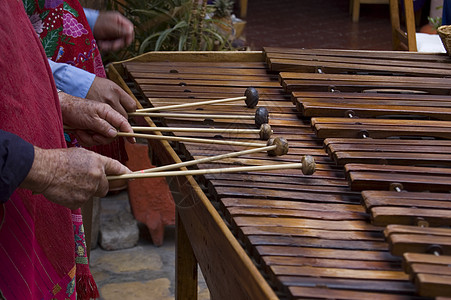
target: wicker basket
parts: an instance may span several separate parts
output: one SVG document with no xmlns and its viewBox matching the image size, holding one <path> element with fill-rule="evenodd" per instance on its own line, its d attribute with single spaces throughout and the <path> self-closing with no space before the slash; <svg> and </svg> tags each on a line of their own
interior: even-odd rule
<svg viewBox="0 0 451 300">
<path fill-rule="evenodd" d="M 449 55 L 451 55 L 451 25 L 443 25 L 445 26 L 440 26 L 437 30 L 437 31 L 448 54 Z"/>
</svg>

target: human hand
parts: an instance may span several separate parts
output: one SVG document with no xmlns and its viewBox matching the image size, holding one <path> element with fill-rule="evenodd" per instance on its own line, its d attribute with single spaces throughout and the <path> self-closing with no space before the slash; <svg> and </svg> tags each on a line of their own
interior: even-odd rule
<svg viewBox="0 0 451 300">
<path fill-rule="evenodd" d="M 117 161 L 82 148 L 54 149 L 43 149 L 35 147 L 35 158 L 31 169 L 27 176 L 21 185 L 21 188 L 29 189 L 35 194 L 42 194 L 49 200 L 53 202 L 72 209 L 77 209 L 94 196 L 101 197 L 105 196 L 109 189 L 109 183 L 106 177 L 108 175 L 117 175 L 131 173 L 129 169 Z"/>
<path fill-rule="evenodd" d="M 75 97 L 60 91 L 59 95 L 61 110 L 64 124 L 74 129 L 74 133 L 80 143 L 85 146 L 91 146 L 99 144 L 109 144 L 117 135 L 117 130 L 124 132 L 134 133 L 131 126 L 126 119 L 109 105 L 92 100 Z M 132 143 L 136 142 L 134 138 L 127 138 Z"/>
<path fill-rule="evenodd" d="M 108 51 L 115 51 L 120 49 L 126 46 L 130 45 L 134 38 L 134 27 L 132 22 L 116 11 L 100 11 L 96 22 L 94 26 L 93 33 L 98 45 L 101 50 Z"/>
<path fill-rule="evenodd" d="M 87 94 L 86 98 L 108 104 L 115 110 L 127 118 L 127 112 L 134 112 L 136 109 L 136 103 L 133 98 L 129 95 L 121 88 L 115 83 L 111 80 L 96 76 Z"/>
</svg>

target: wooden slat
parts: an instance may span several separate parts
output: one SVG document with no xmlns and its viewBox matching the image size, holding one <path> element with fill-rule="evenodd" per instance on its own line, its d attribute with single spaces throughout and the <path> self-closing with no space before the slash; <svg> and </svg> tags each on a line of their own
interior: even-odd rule
<svg viewBox="0 0 451 300">
<path fill-rule="evenodd" d="M 362 132 L 367 132 L 370 138 L 404 137 L 426 137 L 451 139 L 451 122 L 447 121 L 413 120 L 371 119 L 320 118 L 312 118 L 312 122 L 316 135 L 320 138 L 359 138 Z"/>
<path fill-rule="evenodd" d="M 382 190 L 389 191 L 392 183 L 398 183 L 402 184 L 405 190 L 415 192 L 427 191 L 438 192 L 448 192 L 451 187 L 451 183 L 450 179 L 451 173 L 451 169 L 404 166 L 375 165 L 363 164 L 346 164 L 345 170 L 351 185 L 351 189 L 356 191 L 369 190 Z"/>
<path fill-rule="evenodd" d="M 447 228 L 434 228 L 410 226 L 390 225 L 385 229 L 384 233 L 390 245 L 390 251 L 393 255 L 402 256 L 405 252 L 422 253 L 430 253 L 433 251 L 440 251 L 440 254 L 447 255 L 451 255 L 451 229 Z"/>
<path fill-rule="evenodd" d="M 292 72 L 280 72 L 279 79 L 285 91 L 289 92 L 298 91 L 330 91 L 331 89 L 343 92 L 361 92 L 367 90 L 382 90 L 386 89 L 410 91 L 417 91 L 438 94 L 449 95 L 451 86 L 451 80 L 445 79 L 442 81 L 436 78 L 424 77 L 407 77 L 385 76 L 362 75 L 332 74 L 295 73 Z"/>
<path fill-rule="evenodd" d="M 361 50 L 357 51 L 353 50 L 333 49 L 303 49 L 291 48 L 269 47 L 264 47 L 264 51 L 267 58 L 272 53 L 306 54 L 314 56 L 325 56 L 348 57 L 356 57 L 376 59 L 394 59 L 408 61 L 412 61 L 447 62 L 451 59 L 446 55 L 442 54 L 424 53 L 411 53 L 399 51 L 377 51 Z"/>
<path fill-rule="evenodd" d="M 370 209 L 372 224 L 379 226 L 385 226 L 391 224 L 416 225 L 420 217 L 423 222 L 427 222 L 430 226 L 451 226 L 451 211 L 446 209 L 431 209 L 408 207 L 380 206 Z"/>
<path fill-rule="evenodd" d="M 442 275 L 424 274 L 417 274 L 415 281 L 415 285 L 416 285 L 420 295 L 428 297 L 448 296 L 451 295 L 451 276 Z"/>
<path fill-rule="evenodd" d="M 432 266 L 445 266 L 449 267 L 451 264 L 451 256 L 445 256 L 443 255 L 437 256 L 433 254 L 410 253 L 404 253 L 403 258 L 403 267 L 404 271 L 408 274 L 412 273 L 412 267 L 411 269 L 412 264 L 426 264 Z"/>
<path fill-rule="evenodd" d="M 451 107 L 439 107 L 395 105 L 355 104 L 328 103 L 304 100 L 299 103 L 298 109 L 304 117 L 348 117 L 349 113 L 351 113 L 353 117 L 367 118 L 397 116 L 411 116 L 415 118 L 428 117 L 439 120 L 451 121 Z"/>
<path fill-rule="evenodd" d="M 367 299 L 395 300 L 405 300 L 412 298 L 408 296 L 396 295 L 392 295 L 380 293 L 360 292 L 348 290 L 342 290 L 320 287 L 293 287 L 289 289 L 296 299 L 350 299 L 354 300 Z"/>
</svg>

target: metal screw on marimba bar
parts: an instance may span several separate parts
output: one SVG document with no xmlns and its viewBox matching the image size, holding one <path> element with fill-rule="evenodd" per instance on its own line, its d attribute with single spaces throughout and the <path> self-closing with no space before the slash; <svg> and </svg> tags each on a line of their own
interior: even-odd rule
<svg viewBox="0 0 451 300">
<path fill-rule="evenodd" d="M 345 112 L 345 117 L 351 118 L 355 118 L 356 116 L 355 117 L 355 112 L 352 110 L 348 110 L 346 111 Z"/>
<path fill-rule="evenodd" d="M 443 254 L 443 250 L 441 246 L 439 245 L 430 245 L 427 250 L 427 252 L 436 255 L 434 256 L 439 256 Z"/>
<path fill-rule="evenodd" d="M 358 134 L 360 138 L 369 138 L 369 135 L 368 131 L 364 130 L 361 130 Z"/>
<path fill-rule="evenodd" d="M 423 227 L 421 228 L 429 227 L 429 222 L 422 217 L 416 217 L 415 222 L 418 227 Z"/>
<path fill-rule="evenodd" d="M 389 189 L 391 191 L 402 192 L 403 188 L 403 185 L 400 183 L 391 183 Z"/>
</svg>

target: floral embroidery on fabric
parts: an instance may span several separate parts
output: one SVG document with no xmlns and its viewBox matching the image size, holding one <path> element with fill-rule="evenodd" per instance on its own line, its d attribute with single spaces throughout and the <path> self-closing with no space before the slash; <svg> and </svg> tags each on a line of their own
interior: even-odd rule
<svg viewBox="0 0 451 300">
<path fill-rule="evenodd" d="M 69 13 L 65 13 L 63 16 L 63 25 L 64 29 L 63 30 L 63 34 L 69 36 L 76 38 L 77 38 L 83 35 L 88 34 L 88 30 L 80 23 Z"/>
<path fill-rule="evenodd" d="M 58 50 L 57 57 L 56 56 L 56 61 L 58 61 L 64 53 L 64 47 L 62 46 L 60 46 Z"/>
<path fill-rule="evenodd" d="M 46 0 L 45 3 L 44 7 L 47 9 L 51 9 L 56 7 L 63 3 L 63 0 Z"/>
<path fill-rule="evenodd" d="M 30 16 L 29 15 L 30 21 L 35 31 L 38 35 L 43 32 L 43 29 L 44 25 L 39 15 L 38 14 L 34 14 Z"/>
</svg>

